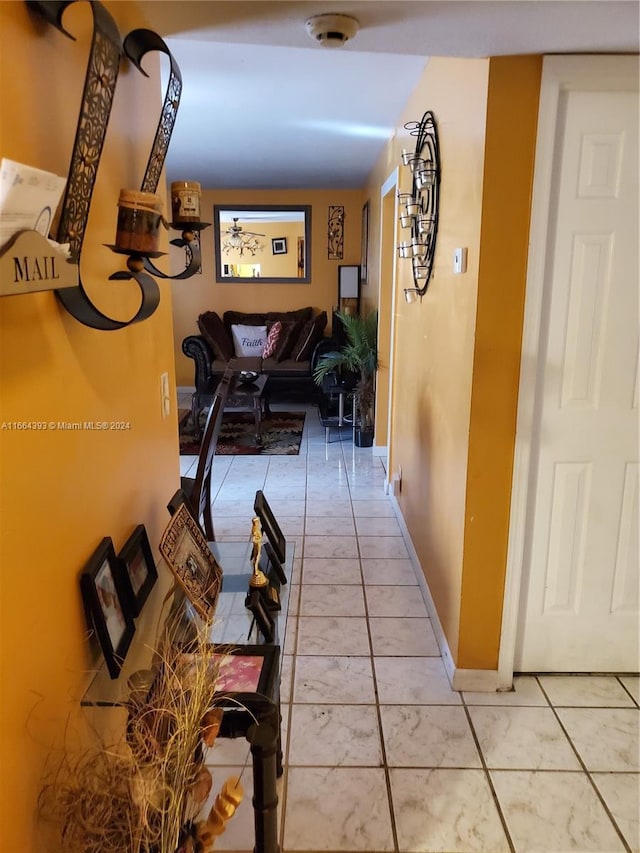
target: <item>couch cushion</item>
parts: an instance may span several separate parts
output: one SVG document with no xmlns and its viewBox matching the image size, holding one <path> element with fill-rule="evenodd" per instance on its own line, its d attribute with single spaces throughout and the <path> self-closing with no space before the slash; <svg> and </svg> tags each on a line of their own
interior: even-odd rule
<svg viewBox="0 0 640 853">
<path fill-rule="evenodd" d="M 302 328 L 298 339 L 291 352 L 291 358 L 296 361 L 309 361 L 314 348 L 320 339 L 327 324 L 327 316 L 326 312 L 321 312 L 317 317 L 308 321 Z"/>
<path fill-rule="evenodd" d="M 203 313 L 199 316 L 197 321 L 198 327 L 202 336 L 211 348 L 215 359 L 220 360 L 227 361 L 233 357 L 234 353 L 233 343 L 229 334 L 218 314 L 212 311 Z"/>
<path fill-rule="evenodd" d="M 236 357 L 249 356 L 261 356 L 266 340 L 266 326 L 248 325 L 232 325 L 231 329 L 235 352 Z"/>
<path fill-rule="evenodd" d="M 282 328 L 276 348 L 273 357 L 278 362 L 289 358 L 293 347 L 298 338 L 300 329 L 300 324 L 294 320 L 281 320 Z"/>
<path fill-rule="evenodd" d="M 313 308 L 307 307 L 298 310 L 283 312 L 275 312 L 249 313 L 231 310 L 224 312 L 223 319 L 224 324 L 230 332 L 231 325 L 266 325 L 268 321 L 284 320 L 288 321 L 293 320 L 301 324 L 309 320 L 313 315 Z"/>
<path fill-rule="evenodd" d="M 267 338 L 262 353 L 262 358 L 268 358 L 273 356 L 276 350 L 278 342 L 282 329 L 282 321 L 276 321 L 272 323 L 267 323 Z"/>
<path fill-rule="evenodd" d="M 274 358 L 263 359 L 262 366 L 262 372 L 267 374 L 276 376 L 281 375 L 296 375 L 304 376 L 309 375 L 310 367 L 310 362 L 299 362 L 289 359 L 277 362 Z"/>
</svg>

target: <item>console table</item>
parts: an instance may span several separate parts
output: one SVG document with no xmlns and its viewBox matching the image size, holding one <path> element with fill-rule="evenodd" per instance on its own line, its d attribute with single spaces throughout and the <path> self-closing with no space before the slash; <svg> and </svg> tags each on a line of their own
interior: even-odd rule
<svg viewBox="0 0 640 853">
<path fill-rule="evenodd" d="M 238 707 L 238 702 L 230 703 L 224 714 L 219 736 L 234 737 L 245 736 L 251 745 L 254 788 L 253 800 L 255 835 L 255 853 L 279 853 L 277 834 L 277 807 L 276 778 L 282 772 L 281 757 L 279 683 L 279 653 L 284 643 L 293 564 L 294 546 L 292 542 L 287 548 L 287 558 L 283 567 L 288 581 L 280 590 L 281 610 L 277 613 L 275 641 L 268 646 L 273 649 L 274 682 L 268 694 L 237 694 L 235 699 L 251 703 L 251 713 Z M 244 647 L 248 644 L 265 645 L 252 624 L 252 618 L 244 603 L 252 568 L 250 562 L 251 542 L 210 542 L 209 546 L 223 570 L 223 583 L 210 636 L 212 644 L 235 648 Z M 126 705 L 130 691 L 128 680 L 137 672 L 151 667 L 155 637 L 151 634 L 156 625 L 144 625 L 145 613 L 158 613 L 170 586 L 162 572 L 146 603 L 131 645 L 118 678 L 111 679 L 104 663 L 96 672 L 81 701 L 81 705 L 88 707 L 109 707 Z"/>
</svg>

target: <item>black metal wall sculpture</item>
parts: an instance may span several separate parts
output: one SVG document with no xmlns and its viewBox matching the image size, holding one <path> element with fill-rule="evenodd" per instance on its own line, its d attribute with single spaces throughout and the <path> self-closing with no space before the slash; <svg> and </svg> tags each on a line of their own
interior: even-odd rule
<svg viewBox="0 0 640 853">
<path fill-rule="evenodd" d="M 334 206 L 330 205 L 328 212 L 328 259 L 343 260 L 344 226 L 344 206 Z"/>
<path fill-rule="evenodd" d="M 439 143 L 436 121 L 432 112 L 427 110 L 419 122 L 410 122 L 404 125 L 416 139 L 415 152 L 403 151 L 402 157 L 404 165 L 410 167 L 412 174 L 412 193 L 399 193 L 405 207 L 400 216 L 401 226 L 410 228 L 411 240 L 399 243 L 399 257 L 411 258 L 414 287 L 405 290 L 405 297 L 409 303 L 425 295 L 432 275 L 438 227 L 440 181 L 441 173 Z"/>
<path fill-rule="evenodd" d="M 121 57 L 124 52 L 140 72 L 148 77 L 140 65 L 144 55 L 153 50 L 164 52 L 169 57 L 171 71 L 161 115 L 141 187 L 144 192 L 154 192 L 157 188 L 174 126 L 182 89 L 182 81 L 179 68 L 167 46 L 160 36 L 148 29 L 136 29 L 129 33 L 122 44 L 116 23 L 98 0 L 88 0 L 93 14 L 93 35 L 65 195 L 63 199 L 57 242 L 70 244 L 72 260 L 80 267 L 83 243 L 95 181 L 111 112 Z M 117 320 L 107 316 L 94 305 L 84 288 L 78 270 L 78 286 L 56 291 L 56 295 L 68 312 L 85 325 L 102 330 L 116 330 L 148 318 L 157 308 L 160 298 L 158 284 L 144 269 L 164 278 L 170 278 L 152 265 L 147 256 L 139 252 L 127 252 L 127 270 L 114 273 L 109 278 L 113 280 L 135 280 L 141 290 L 141 302 L 136 314 L 129 320 Z M 201 261 L 198 241 L 193 240 L 193 232 L 205 227 L 207 223 L 179 223 L 184 235 L 172 244 L 187 247 L 188 262 L 184 271 L 174 278 L 187 278 L 199 269 Z M 27 6 L 69 38 L 74 37 L 61 26 L 64 10 L 76 0 L 27 0 Z"/>
</svg>

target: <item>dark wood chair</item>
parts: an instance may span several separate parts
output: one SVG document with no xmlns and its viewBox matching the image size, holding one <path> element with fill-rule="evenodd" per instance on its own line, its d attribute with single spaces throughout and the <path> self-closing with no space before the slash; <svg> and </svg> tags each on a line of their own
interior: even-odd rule
<svg viewBox="0 0 640 853">
<path fill-rule="evenodd" d="M 215 537 L 211 504 L 212 500 L 211 489 L 212 467 L 226 399 L 233 374 L 231 370 L 227 370 L 219 384 L 208 413 L 199 454 L 195 478 L 181 477 L 180 488 L 186 497 L 189 508 L 193 515 L 201 526 L 208 541 L 215 541 Z"/>
</svg>

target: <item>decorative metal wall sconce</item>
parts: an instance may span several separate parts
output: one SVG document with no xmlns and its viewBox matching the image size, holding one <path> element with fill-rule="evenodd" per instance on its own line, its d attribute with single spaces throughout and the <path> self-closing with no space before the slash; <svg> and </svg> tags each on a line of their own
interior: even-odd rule
<svg viewBox="0 0 640 853">
<path fill-rule="evenodd" d="M 166 275 L 155 267 L 150 259 L 161 254 L 157 252 L 109 246 L 113 251 L 127 255 L 127 271 L 114 272 L 108 279 L 116 281 L 135 280 L 141 290 L 141 302 L 136 314 L 129 320 L 117 320 L 107 316 L 94 305 L 82 284 L 80 269 L 84 237 L 97 173 L 114 96 L 120 63 L 123 52 L 141 73 L 148 76 L 140 65 L 144 55 L 153 49 L 164 53 L 170 58 L 170 76 L 160 118 L 141 187 L 143 193 L 155 193 L 163 167 L 179 105 L 182 86 L 180 70 L 165 42 L 152 30 L 136 29 L 129 33 L 122 44 L 115 21 L 98 0 L 89 3 L 93 16 L 93 35 L 79 117 L 64 197 L 62 202 L 57 242 L 70 244 L 71 261 L 76 267 L 76 273 L 70 286 L 67 275 L 63 289 L 56 289 L 57 298 L 69 313 L 84 325 L 101 330 L 117 330 L 152 316 L 159 304 L 160 292 L 156 282 L 148 272 L 152 272 L 156 277 L 181 279 L 188 278 L 199 270 L 201 263 L 199 242 L 194 235 L 211 223 L 195 222 L 170 223 L 170 227 L 182 231 L 181 237 L 170 242 L 175 245 L 186 249 L 186 265 L 184 271 L 175 276 Z M 64 10 L 76 0 L 26 0 L 30 9 L 69 38 L 75 38 L 61 26 Z"/>
<path fill-rule="evenodd" d="M 333 260 L 343 260 L 344 215 L 344 206 L 329 206 L 328 221 L 328 259 Z"/>
<path fill-rule="evenodd" d="M 402 150 L 402 164 L 410 168 L 412 175 L 412 188 L 410 193 L 397 193 L 401 207 L 400 226 L 410 230 L 410 239 L 398 242 L 398 253 L 400 258 L 411 259 L 414 287 L 405 289 L 405 298 L 408 303 L 413 303 L 424 296 L 432 276 L 438 225 L 440 174 L 440 160 L 437 127 L 433 113 L 426 111 L 420 122 L 410 122 L 404 125 L 416 139 L 415 151 Z"/>
</svg>

